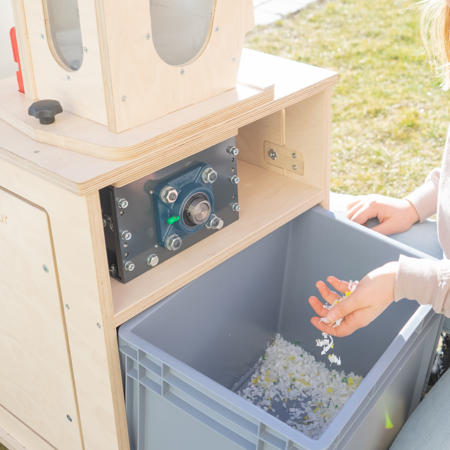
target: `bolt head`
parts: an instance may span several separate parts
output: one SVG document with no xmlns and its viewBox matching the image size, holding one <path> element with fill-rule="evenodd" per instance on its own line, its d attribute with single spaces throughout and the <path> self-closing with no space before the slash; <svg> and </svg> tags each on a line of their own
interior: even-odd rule
<svg viewBox="0 0 450 450">
<path fill-rule="evenodd" d="M 49 269 L 48 268 L 45 264 L 42 266 L 45 273 L 49 273 Z"/>
<path fill-rule="evenodd" d="M 43 41 L 45 39 L 45 35 L 42 33 L 41 32 L 40 36 Z"/>
<path fill-rule="evenodd" d="M 117 273 L 117 267 L 113 264 L 112 264 L 109 269 L 109 270 L 111 274 L 111 275 L 115 276 Z"/>
<path fill-rule="evenodd" d="M 234 156 L 236 156 L 240 153 L 239 152 L 238 148 L 237 148 L 233 146 L 229 146 L 227 149 L 227 152 Z"/>
<path fill-rule="evenodd" d="M 130 272 L 134 270 L 135 268 L 135 264 L 133 262 L 129 261 L 125 263 L 124 267 L 126 271 L 130 271 Z"/>
<path fill-rule="evenodd" d="M 231 183 L 236 184 L 238 184 L 240 182 L 240 178 L 237 176 L 235 175 L 230 178 Z"/>
<path fill-rule="evenodd" d="M 231 206 L 232 210 L 236 212 L 239 212 L 241 210 L 241 206 L 237 203 L 232 203 Z"/>
<path fill-rule="evenodd" d="M 174 234 L 173 234 L 166 239 L 166 241 L 165 245 L 168 250 L 175 251 L 179 250 L 182 244 L 182 240 L 178 235 Z"/>
<path fill-rule="evenodd" d="M 88 53 L 88 48 L 86 47 L 84 47 L 84 52 L 87 53 Z"/>
<path fill-rule="evenodd" d="M 217 180 L 218 176 L 217 172 L 213 169 L 210 167 L 204 170 L 202 174 L 202 178 L 205 183 L 213 183 Z"/>
<path fill-rule="evenodd" d="M 272 149 L 271 148 L 268 154 L 269 156 L 272 160 L 276 160 L 277 158 L 277 152 Z"/>
<path fill-rule="evenodd" d="M 119 199 L 117 203 L 119 208 L 122 209 L 126 209 L 128 207 L 129 203 L 126 199 L 122 198 L 123 199 Z"/>
<path fill-rule="evenodd" d="M 223 228 L 224 223 L 223 220 L 218 217 L 214 214 L 213 214 L 210 219 L 208 223 L 206 224 L 206 228 L 214 230 L 218 230 L 222 228 Z"/>
<path fill-rule="evenodd" d="M 178 193 L 176 189 L 171 186 L 167 186 L 162 189 L 160 196 L 161 200 L 166 203 L 170 204 L 175 202 L 176 201 L 178 197 Z"/>
<path fill-rule="evenodd" d="M 148 33 L 145 35 L 145 39 L 147 40 L 150 40 L 151 36 L 150 33 Z"/>
<path fill-rule="evenodd" d="M 66 77 L 67 80 L 70 81 L 71 81 L 71 78 L 69 74 L 67 74 Z"/>
<path fill-rule="evenodd" d="M 72 422 L 72 419 L 70 415 L 68 415 L 66 416 L 68 421 L 71 422 Z"/>
<path fill-rule="evenodd" d="M 180 75 L 184 75 L 185 74 L 185 70 L 183 69 L 180 70 Z"/>
<path fill-rule="evenodd" d="M 297 166 L 295 165 L 294 164 L 292 168 L 294 169 L 292 170 L 297 170 Z"/>
<path fill-rule="evenodd" d="M 128 99 L 127 98 L 125 95 L 121 97 L 121 101 L 124 102 Z"/>
<path fill-rule="evenodd" d="M 147 264 L 152 267 L 155 267 L 159 262 L 159 257 L 155 254 L 151 254 L 147 259 Z"/>
<path fill-rule="evenodd" d="M 215 28 L 215 32 L 218 32 L 219 31 L 219 27 L 217 25 Z"/>
<path fill-rule="evenodd" d="M 236 61 L 236 57 L 233 57 L 232 60 L 232 62 L 235 62 Z"/>
<path fill-rule="evenodd" d="M 293 159 L 297 158 L 297 154 L 295 153 L 293 153 L 292 156 L 292 158 L 295 158 Z"/>
<path fill-rule="evenodd" d="M 121 235 L 122 240 L 129 241 L 132 237 L 132 233 L 127 230 L 126 230 L 122 232 Z"/>
</svg>

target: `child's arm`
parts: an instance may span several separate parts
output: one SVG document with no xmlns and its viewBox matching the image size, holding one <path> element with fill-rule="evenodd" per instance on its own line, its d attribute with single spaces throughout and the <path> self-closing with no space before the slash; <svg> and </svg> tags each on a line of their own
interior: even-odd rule
<svg viewBox="0 0 450 450">
<path fill-rule="evenodd" d="M 410 195 L 404 199 L 396 199 L 379 195 L 373 195 L 357 197 L 355 201 L 348 204 L 347 207 L 348 211 L 347 218 L 359 224 L 365 224 L 369 219 L 377 217 L 381 224 L 373 228 L 373 230 L 385 235 L 394 234 L 406 231 L 417 221 L 423 222 L 424 220 L 437 212 L 437 204 L 440 174 L 440 169 L 435 169 L 427 178 L 425 183 Z"/>
</svg>

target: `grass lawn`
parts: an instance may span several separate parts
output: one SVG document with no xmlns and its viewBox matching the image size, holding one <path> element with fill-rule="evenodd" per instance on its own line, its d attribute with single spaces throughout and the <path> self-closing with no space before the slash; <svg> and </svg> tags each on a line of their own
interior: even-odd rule
<svg viewBox="0 0 450 450">
<path fill-rule="evenodd" d="M 268 26 L 259 26 L 247 35 L 246 47 L 306 63 L 338 71 L 340 80 L 333 92 L 332 163 L 331 189 L 335 192 L 353 194 L 378 193 L 401 198 L 422 184 L 428 173 L 440 164 L 450 116 L 449 110 L 450 90 L 447 94 L 441 90 L 439 80 L 430 73 L 419 33 L 419 13 L 406 8 L 412 3 L 400 0 L 379 0 L 375 2 L 356 0 L 335 0 L 316 3 L 297 13 Z"/>
</svg>

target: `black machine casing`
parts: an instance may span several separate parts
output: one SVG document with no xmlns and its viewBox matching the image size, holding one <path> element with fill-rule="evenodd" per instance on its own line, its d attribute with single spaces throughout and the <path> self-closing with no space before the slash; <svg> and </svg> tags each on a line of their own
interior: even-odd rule
<svg viewBox="0 0 450 450">
<path fill-rule="evenodd" d="M 238 202 L 238 187 L 229 180 L 237 175 L 236 157 L 227 152 L 227 148 L 235 146 L 235 137 L 225 141 L 120 188 L 110 186 L 102 189 L 100 193 L 109 268 L 112 277 L 124 283 L 128 282 L 152 269 L 147 262 L 148 257 L 153 254 L 159 258 L 159 265 L 179 253 L 220 230 L 213 230 L 203 226 L 198 230 L 187 236 L 181 232 L 183 241 L 180 249 L 176 251 L 169 250 L 162 246 L 158 235 L 156 221 L 161 221 L 160 215 L 161 210 L 155 207 L 154 190 L 166 179 L 174 180 L 174 175 L 185 173 L 199 164 L 209 165 L 217 172 L 218 176 L 216 181 L 209 186 L 214 196 L 212 212 L 224 221 L 224 228 L 239 219 L 239 212 L 232 209 L 231 205 Z M 130 232 L 132 236 L 130 240 L 126 241 L 121 236 L 124 231 Z M 125 270 L 125 266 L 129 261 L 135 266 L 132 271 Z M 125 199 L 128 204 L 125 208 L 120 208 L 118 202 Z"/>
</svg>

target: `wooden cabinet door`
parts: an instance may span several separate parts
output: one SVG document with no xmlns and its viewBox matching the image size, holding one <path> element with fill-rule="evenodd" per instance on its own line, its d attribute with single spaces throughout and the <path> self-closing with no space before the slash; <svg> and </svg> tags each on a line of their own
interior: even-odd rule
<svg viewBox="0 0 450 450">
<path fill-rule="evenodd" d="M 0 405 L 19 419 L 58 450 L 82 450 L 82 444 L 69 350 L 67 341 L 63 307 L 59 289 L 57 269 L 55 261 L 49 220 L 46 212 L 9 192 L 0 188 Z"/>
</svg>

